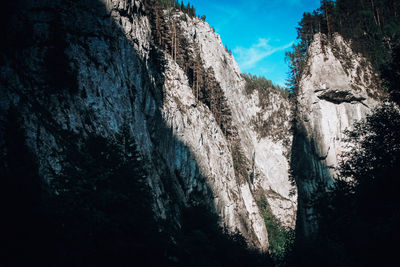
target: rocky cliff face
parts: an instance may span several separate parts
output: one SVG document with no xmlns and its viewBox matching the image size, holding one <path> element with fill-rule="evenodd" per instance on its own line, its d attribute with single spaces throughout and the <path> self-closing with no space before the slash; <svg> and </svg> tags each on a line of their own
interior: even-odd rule
<svg viewBox="0 0 400 267">
<path fill-rule="evenodd" d="M 343 149 L 344 130 L 351 129 L 353 123 L 365 117 L 379 102 L 376 78 L 367 60 L 351 51 L 350 46 L 338 35 L 329 41 L 322 35 L 316 35 L 309 48 L 307 63 L 300 82 L 295 114 L 291 114 L 294 105 L 287 95 L 273 89 L 265 91 L 249 90 L 236 62 L 223 45 L 220 38 L 206 22 L 175 10 L 164 10 L 137 0 L 29 1 L 20 0 L 8 11 L 6 40 L 2 46 L 0 108 L 2 136 L 8 110 L 15 106 L 21 115 L 29 147 L 34 153 L 38 162 L 40 174 L 48 183 L 61 168 L 62 156 L 71 135 L 81 140 L 94 133 L 112 139 L 126 127 L 135 141 L 148 173 L 147 179 L 154 196 L 154 210 L 158 216 L 179 226 L 181 207 L 203 204 L 219 215 L 222 224 L 231 232 L 239 231 L 251 245 L 263 250 L 268 249 L 268 233 L 259 204 L 265 199 L 273 215 L 286 227 L 294 228 L 298 217 L 298 227 L 307 237 L 318 229 L 311 198 L 321 189 L 325 190 L 331 183 Z M 289 178 L 289 160 L 298 185 L 298 195 Z M 291 130 L 293 115 L 296 121 L 294 139 Z"/>
<path fill-rule="evenodd" d="M 219 36 L 210 28 L 208 24 L 198 19 L 178 20 L 178 22 L 191 46 L 197 47 L 205 68 L 211 68 L 227 99 L 228 104 L 232 112 L 232 122 L 236 129 L 240 145 L 248 163 L 248 171 L 250 176 L 247 182 L 250 186 L 243 186 L 250 195 L 250 190 L 258 196 L 263 193 L 268 195 L 268 202 L 274 214 L 284 226 L 293 228 L 295 224 L 296 210 L 296 193 L 290 196 L 290 191 L 295 189 L 290 183 L 288 177 L 288 155 L 291 144 L 290 120 L 291 116 L 291 105 L 288 97 L 271 89 L 268 94 L 261 96 L 257 91 L 246 92 L 245 80 L 241 77 L 240 70 L 232 55 L 228 53 L 223 45 Z M 261 128 L 270 127 L 269 133 L 261 134 Z"/>
<path fill-rule="evenodd" d="M 285 226 L 294 227 L 297 207 L 296 198 L 288 178 L 288 156 L 291 144 L 290 125 L 290 104 L 288 98 L 271 91 L 269 105 L 261 105 L 262 100 L 257 92 L 245 93 L 245 82 L 234 59 L 225 49 L 219 37 L 206 22 L 179 12 L 165 11 L 161 15 L 141 1 L 113 0 L 60 1 L 19 1 L 8 22 L 10 26 L 6 48 L 2 54 L 0 103 L 2 122 L 9 107 L 16 107 L 22 116 L 28 144 L 36 156 L 41 176 L 51 181 L 51 174 L 60 170 L 60 155 L 71 134 L 83 138 L 93 133 L 112 139 L 126 125 L 136 142 L 149 172 L 148 181 L 154 194 L 155 204 L 154 208 L 159 217 L 179 223 L 180 208 L 201 203 L 207 205 L 220 216 L 222 224 L 232 232 L 239 231 L 254 246 L 266 251 L 269 236 L 257 202 L 264 194 L 273 213 Z M 214 88 L 221 89 L 229 120 L 228 131 L 221 121 L 221 115 L 196 94 L 195 67 L 182 64 L 173 45 L 167 48 L 157 41 L 160 26 L 174 25 L 174 29 L 179 29 L 179 41 L 186 43 L 181 53 L 201 64 L 201 69 L 206 70 L 207 84 L 214 83 Z M 261 134 L 256 125 L 267 123 L 271 127 L 267 134 Z M 168 44 L 174 43 L 172 35 L 170 31 L 164 38 Z M 277 129 L 284 129 L 277 138 Z M 158 25 L 160 18 L 165 19 Z"/>
<path fill-rule="evenodd" d="M 312 201 L 314 195 L 330 186 L 335 175 L 335 170 L 340 160 L 340 155 L 347 145 L 343 141 L 345 129 L 351 130 L 354 123 L 364 118 L 379 102 L 380 96 L 376 77 L 368 61 L 360 55 L 355 54 L 347 43 L 338 35 L 334 36 L 329 42 L 323 34 L 316 34 L 310 46 L 308 52 L 308 59 L 299 86 L 299 90 L 297 98 L 296 127 L 292 155 L 292 167 L 296 177 L 299 195 L 298 229 L 306 236 L 311 236 L 318 228 L 315 212 Z"/>
</svg>

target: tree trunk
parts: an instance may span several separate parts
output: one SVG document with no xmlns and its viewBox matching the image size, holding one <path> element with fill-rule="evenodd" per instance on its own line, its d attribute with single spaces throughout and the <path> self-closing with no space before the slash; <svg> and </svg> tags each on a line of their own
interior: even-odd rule
<svg viewBox="0 0 400 267">
<path fill-rule="evenodd" d="M 379 12 L 379 8 L 376 7 L 376 11 L 377 21 L 378 25 L 381 26 L 381 24 Z"/>
<path fill-rule="evenodd" d="M 330 24 L 328 11 L 326 7 L 325 9 L 325 13 L 326 19 L 327 24 L 328 36 L 330 36 L 331 30 Z"/>
<path fill-rule="evenodd" d="M 375 11 L 376 13 L 376 11 L 373 0 L 371 0 L 371 4 L 373 13 L 374 14 L 374 18 L 376 25 L 379 25 L 378 22 L 376 15 Z"/>
</svg>

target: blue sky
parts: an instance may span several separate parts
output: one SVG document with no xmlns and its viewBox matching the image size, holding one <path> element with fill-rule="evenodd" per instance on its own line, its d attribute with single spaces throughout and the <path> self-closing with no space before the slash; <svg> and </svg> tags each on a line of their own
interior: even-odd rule
<svg viewBox="0 0 400 267">
<path fill-rule="evenodd" d="M 190 2 L 196 9 L 197 14 L 206 15 L 206 21 L 217 30 L 215 31 L 220 34 L 223 44 L 228 46 L 232 51 L 235 58 L 243 72 L 264 76 L 279 85 L 284 86 L 287 78 L 288 67 L 284 60 L 284 54 L 296 40 L 297 33 L 295 29 L 304 12 L 309 12 L 319 7 L 320 0 L 191 0 Z M 187 0 L 183 2 L 187 4 Z"/>
</svg>

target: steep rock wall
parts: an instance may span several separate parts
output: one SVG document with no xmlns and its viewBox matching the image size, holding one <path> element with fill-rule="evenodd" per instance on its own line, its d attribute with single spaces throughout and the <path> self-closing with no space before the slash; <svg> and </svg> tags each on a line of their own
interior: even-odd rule
<svg viewBox="0 0 400 267">
<path fill-rule="evenodd" d="M 241 71 L 232 55 L 224 47 L 218 34 L 213 31 L 207 23 L 197 19 L 179 20 L 179 22 L 185 36 L 189 43 L 197 47 L 206 68 L 211 68 L 225 95 L 232 112 L 232 121 L 237 130 L 237 135 L 244 153 L 249 163 L 248 171 L 252 176 L 252 181 L 248 181 L 250 189 L 257 198 L 265 194 L 273 213 L 284 226 L 294 228 L 296 219 L 297 199 L 295 188 L 290 184 L 288 171 L 289 169 L 288 156 L 291 144 L 291 105 L 288 98 L 271 89 L 267 107 L 263 107 L 261 103 L 263 100 L 256 90 L 249 95 L 245 90 L 245 81 L 241 75 Z M 262 136 L 258 133 L 256 125 L 266 122 L 271 127 L 280 128 L 278 132 L 272 132 L 268 135 Z M 269 120 L 276 117 L 276 120 Z M 281 109 L 281 114 L 277 113 Z M 290 194 L 291 190 L 295 194 Z"/>
<path fill-rule="evenodd" d="M 189 44 L 186 49 L 199 49 L 204 68 L 211 68 L 216 80 L 226 96 L 232 115 L 232 123 L 237 130 L 237 138 L 248 162 L 248 173 L 254 173 L 254 180 L 238 179 L 233 164 L 231 140 L 225 136 L 210 109 L 196 98 L 190 85 L 190 79 L 172 56 L 154 44 L 150 12 L 144 2 L 122 0 L 44 1 L 19 1 L 16 5 L 18 16 L 11 16 L 7 50 L 2 51 L 0 105 L 2 122 L 10 106 L 15 106 L 21 114 L 28 144 L 37 157 L 41 176 L 51 180 L 51 173 L 60 170 L 60 157 L 70 134 L 84 138 L 91 134 L 98 134 L 111 139 L 126 125 L 137 143 L 140 153 L 147 163 L 148 181 L 154 194 L 155 204 L 154 208 L 159 217 L 179 223 L 180 208 L 200 202 L 207 205 L 221 217 L 221 222 L 232 232 L 238 230 L 254 246 L 266 251 L 268 244 L 267 230 L 256 200 L 260 199 L 260 194 L 266 195 L 273 212 L 285 226 L 295 227 L 296 198 L 288 194 L 292 188 L 288 178 L 287 142 L 291 142 L 290 134 L 285 132 L 284 137 L 278 140 L 271 135 L 260 137 L 253 125 L 255 119 L 268 121 L 280 107 L 289 110 L 289 101 L 278 94 L 272 94 L 271 106 L 268 110 L 260 107 L 258 92 L 248 95 L 244 92 L 245 84 L 238 67 L 232 56 L 227 53 L 218 35 L 214 33 L 208 24 L 197 18 L 190 18 L 182 13 L 175 13 L 177 18 L 186 17 L 178 21 Z M 290 117 L 290 112 L 285 110 L 283 118 Z M 290 128 L 289 124 L 281 120 L 283 127 Z M 283 139 L 289 139 L 284 146 Z"/>
<path fill-rule="evenodd" d="M 318 228 L 315 211 L 312 201 L 313 197 L 321 190 L 325 190 L 331 184 L 335 175 L 335 170 L 340 160 L 340 155 L 345 147 L 343 139 L 345 129 L 351 130 L 354 123 L 364 118 L 377 105 L 380 96 L 376 77 L 371 66 L 366 59 L 352 51 L 350 45 L 343 40 L 341 36 L 335 35 L 329 42 L 324 34 L 316 34 L 308 50 L 308 59 L 299 86 L 297 98 L 296 127 L 292 155 L 292 167 L 296 177 L 299 195 L 298 229 L 305 236 L 309 236 L 316 232 Z"/>
</svg>

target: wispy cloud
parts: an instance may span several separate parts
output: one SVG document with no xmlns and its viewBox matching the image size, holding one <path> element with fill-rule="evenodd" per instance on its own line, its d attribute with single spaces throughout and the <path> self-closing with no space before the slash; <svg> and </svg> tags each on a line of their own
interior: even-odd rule
<svg viewBox="0 0 400 267">
<path fill-rule="evenodd" d="M 243 71 L 247 71 L 256 66 L 258 62 L 275 53 L 283 50 L 287 49 L 293 45 L 293 42 L 291 42 L 282 46 L 275 47 L 270 45 L 269 42 L 270 40 L 262 38 L 259 38 L 257 43 L 254 44 L 247 48 L 241 47 L 236 47 L 233 51 L 240 67 Z"/>
</svg>

